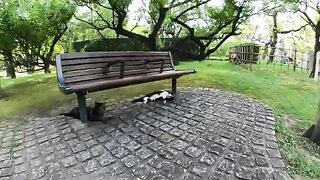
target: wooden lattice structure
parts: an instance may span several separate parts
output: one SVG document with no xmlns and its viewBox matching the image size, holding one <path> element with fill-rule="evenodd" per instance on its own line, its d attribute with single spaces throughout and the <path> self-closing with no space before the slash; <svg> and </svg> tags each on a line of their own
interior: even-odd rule
<svg viewBox="0 0 320 180">
<path fill-rule="evenodd" d="M 259 46 L 255 44 L 240 44 L 242 45 L 231 47 L 230 46 L 229 53 L 229 57 L 230 61 L 236 64 L 256 64 L 258 60 L 259 52 Z"/>
</svg>

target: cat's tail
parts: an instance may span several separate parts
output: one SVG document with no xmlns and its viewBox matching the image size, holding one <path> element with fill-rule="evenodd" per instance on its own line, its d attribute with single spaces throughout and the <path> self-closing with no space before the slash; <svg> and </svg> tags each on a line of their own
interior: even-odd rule
<svg viewBox="0 0 320 180">
<path fill-rule="evenodd" d="M 70 112 L 66 113 L 60 113 L 59 115 L 67 116 L 71 117 L 72 115 L 72 113 Z"/>
<path fill-rule="evenodd" d="M 143 100 L 143 98 L 139 98 L 132 100 L 132 103 L 142 102 Z"/>
</svg>

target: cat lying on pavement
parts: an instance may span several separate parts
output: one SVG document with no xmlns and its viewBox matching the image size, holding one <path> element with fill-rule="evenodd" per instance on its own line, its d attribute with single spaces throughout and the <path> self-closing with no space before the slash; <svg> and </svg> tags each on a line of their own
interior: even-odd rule
<svg viewBox="0 0 320 180">
<path fill-rule="evenodd" d="M 93 107 L 87 107 L 88 121 L 105 121 L 105 107 L 106 103 L 95 102 L 95 106 Z M 80 114 L 79 109 L 78 107 L 74 107 L 70 112 L 66 113 L 62 113 L 59 115 L 62 115 L 75 118 L 76 119 L 80 119 Z"/>
<path fill-rule="evenodd" d="M 163 101 L 161 102 L 166 103 L 168 101 L 173 101 L 174 99 L 174 97 L 170 92 L 163 90 L 159 91 L 158 91 L 151 93 L 149 93 L 143 97 L 136 99 L 132 101 L 133 103 L 137 102 L 141 102 L 146 103 L 150 101 Z"/>
</svg>

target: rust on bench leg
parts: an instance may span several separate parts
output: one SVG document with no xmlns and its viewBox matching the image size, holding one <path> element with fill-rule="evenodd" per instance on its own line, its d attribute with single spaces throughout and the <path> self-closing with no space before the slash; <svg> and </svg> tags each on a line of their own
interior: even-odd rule
<svg viewBox="0 0 320 180">
<path fill-rule="evenodd" d="M 175 95 L 177 90 L 177 78 L 172 78 L 172 95 Z"/>
<path fill-rule="evenodd" d="M 87 115 L 88 111 L 87 113 L 86 101 L 85 97 L 86 93 L 77 93 L 78 106 L 79 108 L 80 118 L 83 123 L 88 121 L 88 113 Z"/>
</svg>

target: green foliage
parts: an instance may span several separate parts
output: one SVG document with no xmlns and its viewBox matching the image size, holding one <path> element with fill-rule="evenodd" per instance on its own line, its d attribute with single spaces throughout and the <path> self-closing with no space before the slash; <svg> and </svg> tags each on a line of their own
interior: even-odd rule
<svg viewBox="0 0 320 180">
<path fill-rule="evenodd" d="M 73 50 L 76 52 L 85 51 L 85 52 L 100 51 L 145 51 L 149 49 L 144 44 L 139 41 L 135 39 L 125 38 L 108 38 L 110 39 L 89 40 L 81 41 L 77 41 L 72 43 Z M 181 50 L 186 50 L 187 48 L 189 52 L 194 51 L 195 48 L 196 50 L 196 44 L 192 41 L 188 40 L 182 41 L 181 42 L 179 38 L 159 38 L 158 44 L 157 44 L 159 49 L 161 50 L 161 49 L 166 47 L 170 44 L 178 42 L 182 43 L 178 46 L 177 44 L 176 48 L 181 48 Z"/>
<path fill-rule="evenodd" d="M 230 37 L 238 34 L 237 30 L 239 25 L 245 21 L 250 15 L 250 9 L 251 5 L 248 1 L 243 2 L 239 0 L 224 0 L 222 4 L 216 5 L 206 0 L 174 1 L 162 0 L 141 1 L 143 5 L 133 14 L 126 13 L 130 6 L 134 6 L 133 1 L 128 0 L 124 1 L 95 1 L 77 0 L 78 3 L 87 7 L 87 12 L 81 14 L 87 14 L 89 11 L 93 13 L 88 17 L 77 15 L 81 21 L 85 22 L 93 27 L 99 34 L 105 38 L 104 31 L 108 29 L 115 32 L 118 38 L 120 36 L 138 40 L 151 50 L 158 50 L 157 47 L 163 47 L 163 38 L 174 38 L 183 40 L 175 44 L 171 44 L 164 48 L 173 51 L 177 49 L 184 50 L 179 47 L 175 47 L 185 42 L 189 42 L 193 41 L 192 46 L 192 51 L 188 51 L 190 49 L 185 49 L 186 51 L 176 52 L 177 55 L 186 59 L 203 59 L 218 49 L 223 42 Z M 145 23 L 143 32 L 138 32 L 134 30 L 136 26 L 132 29 L 128 28 L 133 26 L 126 24 L 132 15 L 139 21 L 136 25 L 139 26 L 140 20 Z M 213 42 L 216 46 L 208 50 L 209 45 Z"/>
<path fill-rule="evenodd" d="M 75 52 L 79 52 L 84 50 L 85 46 L 91 42 L 90 40 L 83 40 L 85 41 L 80 41 L 72 42 L 72 46 L 73 50 L 70 50 L 72 51 L 74 50 Z"/>
<path fill-rule="evenodd" d="M 244 43 L 248 43 L 250 42 L 244 39 L 238 38 L 236 39 L 229 40 L 222 44 L 219 49 L 215 52 L 213 54 L 214 56 L 223 57 L 228 57 L 229 53 L 229 49 L 230 47 L 234 47 L 235 45 L 246 44 Z"/>
<path fill-rule="evenodd" d="M 83 22 L 74 19 L 70 19 L 72 20 L 68 23 L 68 30 L 66 31 L 59 44 L 63 47 L 65 53 L 66 52 L 70 52 L 74 50 L 78 52 L 82 49 L 83 49 L 86 44 L 87 43 L 73 43 L 76 42 L 85 42 L 90 40 L 97 39 L 101 38 L 101 37 L 94 28 L 93 28 L 89 25 Z M 115 37 L 115 35 L 112 31 L 108 30 L 104 30 L 106 31 L 102 31 L 103 36 L 106 37 Z M 95 21 L 93 15 L 92 17 L 90 13 L 88 14 L 82 14 L 87 16 L 85 17 L 89 17 L 93 18 L 93 21 Z"/>
<path fill-rule="evenodd" d="M 121 38 L 117 39 L 109 39 L 90 41 L 92 42 L 88 43 L 84 49 L 85 52 L 100 51 L 140 51 L 147 50 L 147 49 L 144 45 L 144 44 L 139 41 L 133 39 L 125 38 Z"/>
<path fill-rule="evenodd" d="M 282 121 L 282 119 L 277 119 L 276 124 L 276 128 L 278 132 L 277 135 L 279 144 L 280 144 L 281 151 L 284 155 L 288 163 L 289 164 L 288 169 L 291 174 L 300 174 L 306 177 L 315 178 L 319 178 L 320 176 L 320 167 L 318 166 L 319 161 L 311 159 L 306 156 L 306 153 L 311 154 L 315 151 L 313 150 L 308 149 L 313 146 L 311 142 L 304 143 L 307 141 L 301 137 L 298 136 L 300 135 L 295 135 L 294 132 L 286 127 Z M 320 150 L 319 146 L 315 148 L 319 150 L 320 152 Z M 305 146 L 304 148 L 300 145 L 304 144 Z"/>
<path fill-rule="evenodd" d="M 33 0 L 29 1 L 19 0 L 8 0 L 5 8 L 0 10 L 0 35 L 6 38 L 1 38 L 0 42 L 0 48 L 4 46 L 2 44 L 7 44 L 6 47 L 10 47 L 11 51 L 15 51 L 14 55 L 15 65 L 21 65 L 27 68 L 33 67 L 39 64 L 39 58 L 46 65 L 54 63 L 51 59 L 55 46 L 65 31 L 67 27 L 68 22 L 74 14 L 75 8 L 68 0 Z"/>
<path fill-rule="evenodd" d="M 14 35 L 11 33 L 12 29 L 12 28 L 8 25 L 12 23 L 9 22 L 9 16 L 10 18 L 11 14 L 12 5 L 3 1 L 0 1 L 0 7 L 4 7 L 2 8 L 0 8 L 0 47 L 0 53 L 3 51 L 11 51 L 16 48 L 17 45 L 14 38 Z"/>
</svg>

